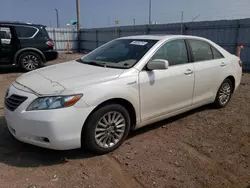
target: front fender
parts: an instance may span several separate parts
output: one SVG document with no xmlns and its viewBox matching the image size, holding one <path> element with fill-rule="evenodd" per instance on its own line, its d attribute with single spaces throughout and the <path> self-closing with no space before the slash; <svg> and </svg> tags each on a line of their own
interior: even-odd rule
<svg viewBox="0 0 250 188">
<path fill-rule="evenodd" d="M 126 100 L 132 104 L 134 108 L 136 113 L 137 121 L 138 123 L 140 120 L 140 106 L 139 93 L 139 89 L 138 76 L 134 75 L 133 76 L 125 78 L 121 78 L 107 82 L 89 86 L 77 91 L 74 92 L 79 93 L 83 93 L 83 98 L 86 103 L 90 106 L 97 106 L 101 104 L 106 101 L 113 99 L 122 99 Z"/>
</svg>

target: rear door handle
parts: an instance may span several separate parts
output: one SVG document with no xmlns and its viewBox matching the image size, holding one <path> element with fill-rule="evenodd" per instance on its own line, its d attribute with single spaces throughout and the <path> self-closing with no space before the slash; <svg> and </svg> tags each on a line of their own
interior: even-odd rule
<svg viewBox="0 0 250 188">
<path fill-rule="evenodd" d="M 220 65 L 221 67 L 225 67 L 226 65 L 223 61 Z"/>
<path fill-rule="evenodd" d="M 187 69 L 185 73 L 185 75 L 189 75 L 193 73 L 194 72 L 190 69 Z"/>
</svg>

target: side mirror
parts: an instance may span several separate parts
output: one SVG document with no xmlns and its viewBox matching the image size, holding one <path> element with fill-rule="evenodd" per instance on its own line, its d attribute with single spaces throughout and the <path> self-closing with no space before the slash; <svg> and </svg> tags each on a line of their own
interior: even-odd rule
<svg viewBox="0 0 250 188">
<path fill-rule="evenodd" d="M 148 62 L 147 67 L 148 70 L 159 70 L 168 69 L 169 65 L 169 62 L 167 60 L 159 59 L 153 59 L 155 60 L 150 60 L 152 61 Z"/>
</svg>

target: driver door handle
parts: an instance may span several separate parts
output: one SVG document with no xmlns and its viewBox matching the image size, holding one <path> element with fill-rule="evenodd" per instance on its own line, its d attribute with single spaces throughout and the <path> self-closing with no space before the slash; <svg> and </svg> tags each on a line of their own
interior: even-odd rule
<svg viewBox="0 0 250 188">
<path fill-rule="evenodd" d="M 185 73 L 185 75 L 189 75 L 193 73 L 194 72 L 190 69 L 187 69 Z"/>
<path fill-rule="evenodd" d="M 226 65 L 223 61 L 220 65 L 221 67 L 225 67 Z"/>
</svg>

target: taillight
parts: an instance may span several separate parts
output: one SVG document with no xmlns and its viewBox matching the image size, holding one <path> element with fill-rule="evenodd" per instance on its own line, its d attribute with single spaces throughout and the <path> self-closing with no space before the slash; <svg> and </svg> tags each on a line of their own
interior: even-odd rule
<svg viewBox="0 0 250 188">
<path fill-rule="evenodd" d="M 238 62 L 240 67 L 242 67 L 242 61 L 240 59 Z"/>
<path fill-rule="evenodd" d="M 46 43 L 49 47 L 53 47 L 54 45 L 52 41 L 47 41 Z"/>
</svg>

